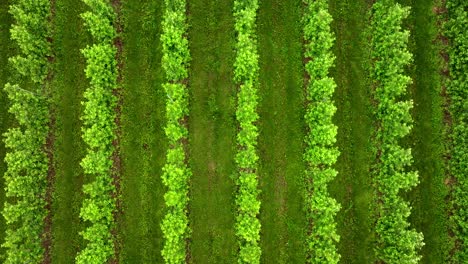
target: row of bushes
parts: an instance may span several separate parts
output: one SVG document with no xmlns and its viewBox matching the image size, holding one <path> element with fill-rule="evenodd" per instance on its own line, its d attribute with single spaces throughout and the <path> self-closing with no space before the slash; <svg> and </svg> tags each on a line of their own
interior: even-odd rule
<svg viewBox="0 0 468 264">
<path fill-rule="evenodd" d="M 401 100 L 406 94 L 407 85 L 411 83 L 410 77 L 404 75 L 405 66 L 413 59 L 407 48 L 409 32 L 401 28 L 402 22 L 409 14 L 409 8 L 403 7 L 391 0 L 380 0 L 375 3 L 372 10 L 372 57 L 373 61 L 372 78 L 375 82 L 374 98 L 377 104 L 375 111 L 378 127 L 376 136 L 378 161 L 374 175 L 377 192 L 377 212 L 378 216 L 376 225 L 377 241 L 376 253 L 379 260 L 388 263 L 417 263 L 421 258 L 418 251 L 423 245 L 423 235 L 410 228 L 410 224 L 407 219 L 410 214 L 411 207 L 400 195 L 401 191 L 406 191 L 417 185 L 419 181 L 417 172 L 408 170 L 412 160 L 411 149 L 405 149 L 399 145 L 401 139 L 410 133 L 413 121 L 410 112 L 413 105 L 412 100 Z"/>
<path fill-rule="evenodd" d="M 447 86 L 447 90 L 450 102 L 450 111 L 452 119 L 451 138 L 451 149 L 450 170 L 451 174 L 455 179 L 455 184 L 453 194 L 453 215 L 451 216 L 456 242 L 455 254 L 453 256 L 452 263 L 468 263 L 468 257 L 468 165 L 468 79 L 467 75 L 468 71 L 468 36 L 467 32 L 468 22 L 468 2 L 463 0 L 449 0 L 446 2 L 448 13 L 448 20 L 446 24 L 446 34 L 451 41 L 449 48 L 449 59 L 450 79 Z"/>
<path fill-rule="evenodd" d="M 44 250 L 41 243 L 44 229 L 44 219 L 47 214 L 45 198 L 47 173 L 48 169 L 48 159 L 44 149 L 48 132 L 48 108 L 45 98 L 36 92 L 24 90 L 17 85 L 6 84 L 5 88 L 11 103 L 9 112 L 14 114 L 20 127 L 12 128 L 5 134 L 5 146 L 11 150 L 6 154 L 5 160 L 7 165 L 7 170 L 4 176 L 5 181 L 7 201 L 4 207 L 3 215 L 8 225 L 5 236 L 5 240 L 2 246 L 6 248 L 6 258 L 4 263 L 41 263 L 43 258 Z"/>
<path fill-rule="evenodd" d="M 16 22 L 11 29 L 11 39 L 17 43 L 20 51 L 19 55 L 12 57 L 9 61 L 18 73 L 28 79 L 30 89 L 26 90 L 15 84 L 5 84 L 5 90 L 11 103 L 9 110 L 15 117 L 18 127 L 11 128 L 4 136 L 5 146 L 10 149 L 5 158 L 7 170 L 4 176 L 7 201 L 4 206 L 3 215 L 8 225 L 6 231 L 3 246 L 6 250 L 2 263 L 14 264 L 19 263 L 42 263 L 44 256 L 44 249 L 41 244 L 44 230 L 44 220 L 47 214 L 45 197 L 46 191 L 49 162 L 46 152 L 46 140 L 49 130 L 49 117 L 48 102 L 45 95 L 46 78 L 49 70 L 48 61 L 51 48 L 48 39 L 50 35 L 50 26 L 48 22 L 50 17 L 50 0 L 29 1 L 25 0 L 19 0 L 10 6 L 10 12 Z"/>
<path fill-rule="evenodd" d="M 184 263 L 186 258 L 186 244 L 190 234 L 187 212 L 189 184 L 191 172 L 186 163 L 186 154 L 183 142 L 187 140 L 188 132 L 183 120 L 188 116 L 188 93 L 184 81 L 188 76 L 188 67 L 190 60 L 188 41 L 185 35 L 187 30 L 186 15 L 186 0 L 165 0 L 165 10 L 162 24 L 163 32 L 161 38 L 163 50 L 162 66 L 165 72 L 167 82 L 163 86 L 166 93 L 166 114 L 167 122 L 165 128 L 165 132 L 168 139 L 169 147 L 166 156 L 166 163 L 163 169 L 162 181 L 167 188 L 164 198 L 166 203 L 167 211 L 161 226 L 165 241 L 162 255 L 166 263 Z"/>
<path fill-rule="evenodd" d="M 234 67 L 234 78 L 239 86 L 237 101 L 236 119 L 239 125 L 239 131 L 237 135 L 238 150 L 235 159 L 239 172 L 236 182 L 238 188 L 236 197 L 236 201 L 238 212 L 236 219 L 236 232 L 240 249 L 238 263 L 260 263 L 261 250 L 259 245 L 261 224 L 257 217 L 260 209 L 260 202 L 258 199 L 259 192 L 257 188 L 258 183 L 256 174 L 258 158 L 256 150 L 258 133 L 258 130 L 255 124 L 258 118 L 256 110 L 258 102 L 257 85 L 258 87 L 258 61 L 257 44 L 255 36 L 255 27 L 258 4 L 258 0 L 235 0 L 234 4 L 235 30 L 237 34 L 236 52 L 237 51 Z"/>
<path fill-rule="evenodd" d="M 340 240 L 336 228 L 335 217 L 341 206 L 329 194 L 327 188 L 328 183 L 336 177 L 337 171 L 332 168 L 339 155 L 338 148 L 334 146 L 336 142 L 337 128 L 333 123 L 332 117 L 336 111 L 332 98 L 336 85 L 333 79 L 328 77 L 329 69 L 333 64 L 335 58 L 331 51 L 334 39 L 330 26 L 332 18 L 328 11 L 328 0 L 304 0 L 305 10 L 303 17 L 303 22 L 305 46 L 305 51 L 304 55 L 307 60 L 305 67 L 307 74 L 310 78 L 306 85 L 306 109 L 305 120 L 308 132 L 305 139 L 306 147 L 304 155 L 304 159 L 307 165 L 304 181 L 304 203 L 306 215 L 309 225 L 306 241 L 307 263 L 338 263 L 340 257 L 335 244 Z"/>
<path fill-rule="evenodd" d="M 80 251 L 76 257 L 76 262 L 82 264 L 98 264 L 107 263 L 114 255 L 114 245 L 111 231 L 114 226 L 113 212 L 116 210 L 115 189 L 111 172 L 113 165 L 112 156 L 114 151 L 113 142 L 116 137 L 115 111 L 116 99 L 112 92 L 116 87 L 118 73 L 116 59 L 116 48 L 113 43 L 116 33 L 114 26 L 116 17 L 114 10 L 109 0 L 82 0 L 91 10 L 81 15 L 86 27 L 93 37 L 94 44 L 81 50 L 87 62 L 85 71 L 86 76 L 90 81 L 90 85 L 84 93 L 84 111 L 81 118 L 83 122 L 82 137 L 87 146 L 86 154 L 81 163 L 84 173 L 90 176 L 90 182 L 83 186 L 83 191 L 86 196 L 83 202 L 80 212 L 80 217 L 88 223 L 86 229 L 80 233 L 87 242 L 85 248 Z"/>
<path fill-rule="evenodd" d="M 51 55 L 51 46 L 48 40 L 51 36 L 51 32 L 49 23 L 51 14 L 50 0 L 39 0 L 33 1 L 23 0 L 19 0 L 10 6 L 10 11 L 17 23 L 11 27 L 11 39 L 17 42 L 21 50 L 21 54 L 11 58 L 9 60 L 17 71 L 22 75 L 30 79 L 37 84 L 43 84 L 49 72 L 48 59 Z"/>
</svg>

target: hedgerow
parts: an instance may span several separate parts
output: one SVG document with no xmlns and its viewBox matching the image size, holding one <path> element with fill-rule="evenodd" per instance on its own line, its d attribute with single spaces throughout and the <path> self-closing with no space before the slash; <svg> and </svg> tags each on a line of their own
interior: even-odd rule
<svg viewBox="0 0 468 264">
<path fill-rule="evenodd" d="M 51 46 L 48 40 L 51 34 L 49 22 L 51 5 L 49 0 L 38 0 L 34 1 L 22 0 L 18 0 L 10 6 L 10 11 L 17 23 L 12 26 L 10 31 L 12 40 L 16 41 L 20 48 L 21 54 L 11 58 L 9 60 L 17 71 L 22 75 L 30 79 L 37 84 L 43 84 L 48 74 L 48 57 L 51 56 Z"/>
<path fill-rule="evenodd" d="M 5 158 L 7 169 L 4 175 L 7 201 L 4 206 L 3 213 L 7 226 L 3 246 L 6 250 L 4 259 L 2 263 L 14 264 L 21 263 L 42 263 L 44 256 L 44 249 L 42 245 L 42 237 L 44 230 L 44 220 L 47 214 L 45 197 L 47 184 L 47 177 L 49 162 L 46 152 L 46 140 L 49 130 L 49 104 L 45 94 L 46 79 L 49 71 L 48 60 L 51 50 L 48 40 L 50 36 L 49 20 L 50 14 L 50 2 L 46 0 L 29 1 L 25 0 L 19 0 L 10 6 L 10 12 L 15 20 L 15 24 L 11 28 L 11 39 L 19 45 L 20 54 L 8 60 L 19 74 L 32 82 L 28 91 L 15 84 L 6 84 L 4 89 L 11 103 L 9 110 L 16 119 L 18 127 L 10 128 L 4 135 L 5 146 L 10 149 Z"/>
<path fill-rule="evenodd" d="M 338 149 L 333 146 L 336 142 L 337 128 L 332 122 L 332 118 L 336 110 L 332 98 L 336 85 L 333 78 L 328 77 L 329 69 L 333 64 L 335 58 L 331 51 L 334 39 L 330 26 L 332 18 L 328 11 L 328 0 L 304 0 L 305 10 L 303 17 L 304 29 L 305 51 L 304 55 L 308 60 L 305 66 L 306 72 L 310 78 L 306 85 L 306 109 L 305 120 L 308 132 L 305 139 L 306 147 L 304 158 L 307 165 L 304 181 L 304 200 L 306 216 L 309 223 L 306 242 L 307 263 L 338 263 L 340 256 L 335 245 L 339 240 L 339 236 L 336 231 L 336 223 L 334 217 L 341 207 L 329 194 L 327 188 L 328 183 L 336 177 L 337 171 L 332 168 L 339 155 Z"/>
<path fill-rule="evenodd" d="M 450 78 L 447 87 L 447 92 L 449 96 L 450 106 L 449 110 L 451 115 L 452 125 L 450 137 L 451 139 L 451 157 L 449 165 L 450 171 L 455 180 L 453 194 L 452 192 L 453 202 L 453 214 L 451 217 L 452 227 L 455 237 L 455 249 L 451 263 L 468 263 L 468 257 L 468 170 L 468 79 L 467 75 L 468 71 L 468 36 L 467 32 L 468 24 L 468 2 L 460 0 L 447 0 L 446 4 L 448 12 L 448 20 L 445 26 L 445 30 L 446 34 L 450 40 L 449 51 L 449 62 Z"/>
<path fill-rule="evenodd" d="M 372 10 L 372 56 L 373 60 L 372 77 L 375 87 L 374 98 L 377 104 L 375 111 L 378 127 L 376 136 L 378 161 L 374 175 L 378 199 L 376 207 L 378 216 L 376 227 L 377 239 L 376 253 L 379 260 L 388 263 L 417 263 L 421 258 L 417 251 L 423 246 L 423 235 L 410 228 L 410 224 L 407 219 L 410 214 L 411 206 L 399 196 L 401 191 L 407 191 L 418 184 L 418 172 L 407 169 L 412 163 L 411 149 L 405 149 L 399 145 L 400 139 L 409 134 L 413 122 L 410 113 L 413 104 L 412 100 L 402 100 L 406 93 L 406 88 L 411 82 L 411 78 L 403 74 L 405 67 L 413 59 L 407 48 L 409 32 L 401 29 L 402 20 L 408 16 L 410 11 L 408 7 L 403 7 L 391 0 L 380 0 L 375 3 Z"/>
<path fill-rule="evenodd" d="M 92 10 L 82 14 L 85 25 L 94 39 L 94 44 L 81 50 L 87 62 L 85 72 L 90 81 L 90 85 L 84 93 L 84 111 L 81 118 L 83 122 L 82 137 L 87 146 L 87 152 L 81 163 L 84 173 L 91 176 L 91 181 L 83 186 L 83 191 L 86 196 L 81 207 L 80 216 L 83 220 L 88 222 L 88 226 L 81 234 L 87 243 L 84 249 L 80 251 L 76 257 L 76 262 L 81 264 L 106 263 L 114 256 L 114 246 L 111 231 L 114 226 L 113 213 L 116 209 L 116 202 L 113 196 L 115 188 L 111 174 L 113 163 L 111 158 L 114 151 L 113 142 L 116 137 L 115 113 L 116 97 L 112 94 L 117 84 L 117 76 L 116 49 L 113 43 L 116 33 L 114 26 L 116 16 L 109 0 L 105 0 L 82 0 Z"/>
<path fill-rule="evenodd" d="M 163 86 L 166 93 L 166 116 L 167 120 L 165 131 L 169 144 L 169 148 L 166 155 L 166 163 L 163 169 L 162 181 L 168 189 L 164 197 L 167 211 L 161 226 L 165 241 L 162 255 L 166 263 L 183 263 L 186 258 L 186 241 L 190 235 L 187 212 L 189 183 L 191 176 L 191 171 L 186 164 L 186 154 L 183 142 L 187 140 L 188 132 L 183 120 L 188 116 L 188 95 L 184 81 L 188 76 L 188 68 L 190 57 L 188 42 L 185 36 L 187 28 L 186 19 L 186 0 L 165 0 L 165 10 L 162 24 L 163 32 L 161 38 L 163 49 L 162 66 L 165 72 L 167 82 Z"/>
<path fill-rule="evenodd" d="M 10 149 L 5 158 L 7 165 L 7 170 L 4 176 L 6 189 L 6 195 L 9 199 L 4 205 L 3 215 L 8 225 L 5 236 L 5 240 L 1 247 L 6 247 L 6 258 L 4 263 L 41 263 L 43 258 L 44 250 L 41 244 L 44 225 L 44 219 L 47 215 L 45 198 L 46 182 L 48 167 L 48 159 L 44 149 L 48 132 L 48 111 L 46 98 L 34 92 L 21 89 L 18 85 L 6 84 L 5 89 L 12 104 L 9 111 L 15 116 L 20 127 L 12 128 L 5 134 L 5 146 Z"/>
<path fill-rule="evenodd" d="M 238 151 L 236 155 L 235 159 L 239 172 L 236 182 L 238 188 L 236 197 L 236 201 L 238 212 L 236 219 L 236 232 L 240 249 L 238 263 L 260 263 L 261 250 L 259 245 L 261 225 L 257 216 L 260 209 L 260 202 L 258 199 L 259 192 L 257 188 L 258 183 L 256 174 L 258 157 L 256 151 L 258 130 L 255 124 L 258 118 L 256 110 L 258 102 L 257 85 L 258 87 L 258 62 L 257 45 L 255 37 L 255 32 L 256 14 L 258 7 L 258 0 L 236 0 L 234 3 L 235 30 L 237 34 L 236 52 L 237 51 L 234 67 L 234 78 L 239 87 L 237 102 L 236 118 L 239 124 L 239 130 L 237 136 Z"/>
</svg>

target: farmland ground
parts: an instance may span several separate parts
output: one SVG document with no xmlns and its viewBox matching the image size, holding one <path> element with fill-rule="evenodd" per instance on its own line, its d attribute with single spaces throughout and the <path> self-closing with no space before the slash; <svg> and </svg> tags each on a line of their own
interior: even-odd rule
<svg viewBox="0 0 468 264">
<path fill-rule="evenodd" d="M 163 127 L 165 123 L 165 93 L 161 86 L 163 79 L 163 74 L 161 66 L 161 47 L 159 39 L 161 31 L 162 1 L 152 0 L 148 1 L 123 1 L 122 11 L 123 17 L 123 31 L 124 58 L 121 124 L 122 129 L 121 142 L 122 171 L 121 184 L 122 215 L 118 223 L 121 235 L 121 246 L 120 259 L 121 263 L 163 263 L 161 252 L 163 244 L 162 233 L 160 227 L 164 206 L 163 195 L 165 191 L 161 181 L 162 168 L 164 164 L 167 145 Z"/>
<path fill-rule="evenodd" d="M 424 234 L 425 245 L 422 250 L 423 263 L 444 263 L 450 250 L 450 245 L 447 231 L 448 227 L 445 198 L 448 192 L 445 181 L 443 156 L 444 152 L 443 133 L 441 82 L 440 72 L 442 63 L 439 54 L 440 45 L 435 41 L 438 29 L 436 24 L 437 18 L 434 12 L 434 4 L 439 1 L 416 0 L 400 0 L 403 5 L 411 6 L 411 14 L 407 21 L 407 26 L 411 29 L 410 49 L 413 54 L 414 61 L 408 72 L 413 79 L 413 83 L 410 87 L 410 96 L 414 101 L 413 118 L 415 122 L 412 133 L 406 142 L 413 149 L 414 167 L 419 171 L 420 179 L 419 185 L 410 192 L 407 196 L 413 207 L 410 219 L 412 226 Z"/>
<path fill-rule="evenodd" d="M 9 77 L 12 69 L 8 66 L 8 58 L 13 55 L 13 46 L 10 40 L 10 34 L 9 32 L 12 21 L 10 14 L 8 13 L 10 1 L 1 1 L 0 6 L 0 65 L 3 65 L 0 69 L 0 132 L 1 142 L 3 139 L 3 133 L 5 133 L 12 123 L 12 117 L 8 112 L 9 105 L 7 96 L 3 91 L 4 85 L 9 81 Z M 6 170 L 6 165 L 4 161 L 6 151 L 5 146 L 2 141 L 0 144 L 0 210 L 3 210 L 5 198 L 4 183 L 3 175 Z M 0 216 L 0 239 L 0 243 L 3 243 L 4 239 L 5 225 L 4 217 Z M 0 255 L 4 254 L 4 248 L 0 248 Z"/>
<path fill-rule="evenodd" d="M 81 1 L 65 0 L 56 2 L 53 39 L 53 48 L 56 55 L 53 68 L 54 76 L 51 86 L 53 90 L 53 99 L 52 108 L 54 109 L 56 118 L 54 159 L 56 171 L 52 207 L 52 263 L 73 263 L 76 254 L 84 243 L 79 233 L 84 227 L 81 223 L 79 216 L 82 197 L 83 172 L 80 165 L 80 161 L 84 155 L 84 144 L 81 139 L 81 124 L 80 118 L 82 110 L 81 103 L 83 99 L 83 93 L 88 83 L 84 73 L 85 61 L 79 50 L 85 47 L 88 42 L 88 36 L 83 27 L 83 22 L 79 15 L 87 9 Z"/>
<path fill-rule="evenodd" d="M 261 233 L 262 263 L 301 263 L 305 261 L 304 239 L 306 223 L 302 205 L 301 190 L 303 173 L 305 168 L 302 160 L 305 125 L 303 120 L 304 110 L 304 100 L 302 52 L 302 26 L 301 22 L 302 14 L 302 0 L 272 0 L 270 1 L 260 1 L 258 16 L 258 48 L 260 57 L 259 64 L 260 68 L 259 91 L 260 100 L 258 109 L 260 117 L 258 124 L 260 134 L 259 139 L 258 151 L 260 159 L 258 170 L 261 207 L 260 219 L 262 226 Z"/>
<path fill-rule="evenodd" d="M 235 109 L 236 87 L 233 82 L 234 45 L 235 41 L 232 11 L 233 5 L 233 0 L 208 1 L 200 0 L 189 0 L 188 4 L 190 28 L 188 34 L 190 50 L 192 57 L 188 89 L 190 94 L 189 139 L 189 156 L 192 173 L 190 203 L 190 222 L 192 230 L 191 249 L 191 263 L 236 263 L 237 244 L 234 229 L 236 210 L 234 201 L 235 187 L 234 179 L 236 170 L 234 158 L 236 152 L 235 139 L 236 134 Z"/>
<path fill-rule="evenodd" d="M 334 122 L 338 127 L 338 146 L 341 154 L 336 165 L 338 176 L 330 187 L 332 195 L 341 203 L 342 209 L 337 213 L 338 233 L 342 236 L 339 245 L 339 252 L 342 256 L 342 263 L 372 263 L 375 259 L 372 247 L 372 241 L 373 235 L 371 229 L 373 222 L 373 216 L 371 212 L 371 206 L 373 199 L 373 192 L 371 186 L 370 168 L 373 158 L 370 140 L 373 128 L 371 107 L 370 102 L 371 94 L 368 69 L 369 65 L 368 46 L 365 32 L 368 30 L 369 23 L 368 18 L 369 3 L 365 0 L 331 0 L 330 5 L 330 12 L 334 19 L 333 27 L 336 37 L 334 52 L 336 56 L 336 66 L 332 71 L 332 75 L 335 79 L 337 86 L 334 99 L 337 109 Z"/>
</svg>

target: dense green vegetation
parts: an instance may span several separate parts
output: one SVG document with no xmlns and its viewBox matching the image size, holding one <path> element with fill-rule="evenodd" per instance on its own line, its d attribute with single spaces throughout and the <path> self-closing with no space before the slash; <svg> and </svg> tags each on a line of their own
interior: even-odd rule
<svg viewBox="0 0 468 264">
<path fill-rule="evenodd" d="M 378 258 L 386 263 L 417 263 L 421 258 L 418 251 L 423 245 L 423 235 L 409 228 L 407 218 L 410 214 L 410 205 L 400 197 L 400 190 L 406 191 L 418 184 L 418 174 L 414 171 L 407 171 L 407 167 L 411 165 L 412 161 L 411 149 L 405 149 L 399 145 L 399 140 L 409 134 L 412 124 L 412 119 L 410 113 L 413 104 L 411 100 L 400 100 L 401 96 L 405 94 L 407 86 L 411 81 L 410 77 L 404 75 L 404 66 L 410 63 L 412 57 L 407 48 L 409 32 L 401 29 L 402 20 L 409 15 L 409 8 L 403 7 L 391 0 L 383 0 L 374 4 L 373 8 L 372 31 L 372 57 L 375 61 L 372 70 L 372 77 L 375 82 L 375 90 L 374 97 L 377 102 L 376 113 L 378 124 L 376 138 L 376 152 L 377 162 L 375 175 L 377 208 L 377 222 L 376 226 L 377 240 L 376 254 Z"/>
<path fill-rule="evenodd" d="M 258 130 L 255 124 L 258 118 L 256 110 L 258 103 L 258 94 L 257 90 L 258 82 L 258 62 L 257 43 L 255 35 L 255 26 L 258 3 L 256 0 L 248 1 L 243 1 L 239 0 L 234 2 L 235 29 L 237 34 L 237 39 L 236 48 L 237 52 L 234 67 L 234 79 L 239 85 L 237 100 L 236 118 L 239 124 L 239 131 L 237 135 L 237 142 L 239 149 L 236 155 L 235 159 L 239 172 L 236 182 L 238 186 L 238 190 L 236 196 L 236 203 L 238 207 L 238 214 L 236 218 L 236 236 L 237 234 L 240 249 L 238 263 L 260 263 L 261 250 L 259 244 L 261 223 L 257 217 L 260 210 L 260 202 L 258 199 L 258 184 L 256 171 L 258 164 L 258 157 L 256 148 L 257 144 Z"/>
<path fill-rule="evenodd" d="M 452 124 L 450 137 L 451 141 L 451 149 L 450 172 L 455 181 L 452 197 L 453 214 L 451 218 L 453 226 L 452 229 L 455 236 L 455 251 L 451 263 L 463 263 L 468 261 L 468 212 L 466 209 L 468 206 L 468 199 L 467 195 L 468 189 L 468 125 L 468 80 L 467 76 L 468 68 L 468 36 L 466 30 L 468 23 L 468 4 L 466 1 L 454 0 L 447 0 L 447 7 L 449 19 L 446 24 L 446 34 L 449 38 L 451 42 L 449 50 L 449 61 L 450 79 L 447 87 L 450 103 L 450 110 Z"/>
<path fill-rule="evenodd" d="M 12 19 L 8 11 L 9 1 L 3 1 L 0 5 L 0 46 L 3 47 L 0 51 L 0 65 L 5 65 L 0 70 L 0 87 L 9 80 L 10 72 L 10 68 L 6 67 L 8 64 L 8 59 L 11 55 L 13 50 L 9 32 Z M 8 111 L 8 99 L 3 89 L 0 89 L 0 135 L 4 134 L 12 124 L 12 118 Z M 7 150 L 0 139 L 0 175 L 4 175 L 6 169 L 6 165 L 4 159 Z M 0 188 L 0 210 L 3 210 L 5 199 L 5 192 L 4 188 Z M 4 233 L 6 228 L 5 219 L 0 216 L 0 234 Z M 0 256 L 4 256 L 5 249 L 6 248 L 0 247 Z M 4 178 L 0 176 L 0 186 L 4 186 Z M 4 242 L 4 236 L 0 235 L 0 244 Z"/>
<path fill-rule="evenodd" d="M 5 158 L 8 168 L 5 174 L 6 192 L 6 197 L 14 197 L 16 201 L 5 203 L 3 214 L 8 225 L 16 224 L 18 228 L 10 228 L 6 230 L 6 235 L 3 247 L 7 248 L 7 257 L 5 263 L 12 263 L 25 262 L 40 263 L 43 257 L 44 250 L 41 245 L 41 239 L 44 225 L 43 221 L 47 213 L 45 209 L 45 190 L 48 165 L 47 157 L 43 150 L 48 129 L 48 112 L 44 97 L 23 89 L 16 85 L 7 84 L 5 88 L 11 103 L 10 111 L 22 127 L 10 129 L 5 135 L 5 145 L 12 150 L 7 153 Z"/>
<path fill-rule="evenodd" d="M 338 149 L 333 146 L 336 142 L 337 127 L 331 122 L 336 109 L 333 104 L 332 97 L 336 85 L 333 79 L 328 77 L 329 69 L 333 64 L 334 57 L 330 50 L 335 40 L 329 27 L 332 19 L 328 11 L 328 1 L 304 1 L 307 5 L 304 20 L 305 58 L 310 59 L 305 66 L 307 74 L 310 79 L 306 85 L 307 110 L 305 116 L 308 133 L 305 140 L 307 146 L 304 155 L 304 159 L 308 166 L 305 172 L 305 188 L 304 201 L 307 218 L 311 224 L 307 240 L 308 263 L 338 263 L 340 256 L 336 249 L 335 243 L 340 240 L 336 230 L 336 224 L 334 217 L 341 207 L 329 194 L 327 188 L 328 183 L 336 177 L 337 172 L 333 167 L 339 155 Z"/>
<path fill-rule="evenodd" d="M 116 15 L 113 8 L 107 0 L 83 0 L 91 10 L 86 12 L 81 15 L 87 28 L 94 39 L 94 44 L 82 50 L 87 64 L 85 72 L 90 81 L 90 85 L 84 93 L 84 111 L 82 115 L 83 124 L 82 131 L 83 140 L 87 146 L 87 152 L 81 163 L 84 173 L 93 176 L 91 182 L 83 185 L 83 191 L 86 196 L 80 211 L 80 217 L 84 220 L 89 222 L 89 226 L 81 233 L 87 242 L 86 247 L 80 251 L 76 258 L 76 263 L 104 263 L 114 256 L 114 245 L 111 231 L 115 225 L 113 213 L 116 209 L 115 190 L 111 173 L 113 165 L 112 157 L 114 149 L 113 142 L 116 137 L 115 111 L 116 99 L 113 92 L 117 84 L 117 74 L 116 49 L 113 43 L 116 33 L 114 26 Z"/>
<path fill-rule="evenodd" d="M 460 0 L 270 0 L 225 0 L 215 1 L 193 0 L 81 0 L 4 0 L 0 5 L 0 60 L 3 64 L 0 76 L 0 133 L 5 133 L 0 147 L 1 199 L 4 222 L 0 221 L 1 263 L 398 263 L 466 263 L 466 167 L 466 104 L 467 4 Z"/>
<path fill-rule="evenodd" d="M 10 6 L 10 12 L 16 21 L 10 31 L 12 40 L 16 41 L 20 49 L 22 54 L 17 55 L 9 59 L 16 71 L 30 80 L 35 83 L 43 85 L 47 76 L 49 71 L 48 64 L 48 58 L 51 54 L 49 38 L 51 33 L 49 23 L 51 8 L 50 2 L 46 0 L 41 0 L 32 2 L 30 1 L 22 0 Z"/>
<path fill-rule="evenodd" d="M 186 240 L 190 235 L 187 212 L 189 181 L 191 177 L 191 170 L 187 167 L 185 144 L 188 132 L 184 120 L 188 114 L 188 99 L 186 86 L 184 81 L 188 76 L 188 68 L 190 57 L 187 38 L 185 36 L 187 28 L 186 19 L 186 0 L 179 0 L 173 1 L 165 0 L 165 11 L 163 16 L 161 41 L 163 50 L 162 64 L 167 81 L 163 86 L 166 93 L 166 122 L 165 131 L 169 146 L 166 156 L 166 163 L 163 169 L 162 181 L 168 189 L 164 195 L 167 211 L 161 226 L 165 240 L 162 255 L 166 263 L 182 263 L 186 258 Z"/>
<path fill-rule="evenodd" d="M 2 247 L 7 248 L 4 263 L 41 263 L 44 256 L 44 249 L 42 245 L 42 235 L 44 231 L 44 220 L 48 212 L 45 207 L 46 183 L 49 165 L 46 149 L 46 141 L 49 130 L 49 113 L 46 89 L 46 78 L 49 72 L 48 61 L 51 52 L 48 40 L 50 33 L 49 19 L 50 15 L 50 3 L 46 0 L 40 1 L 18 1 L 10 6 L 10 12 L 15 20 L 15 24 L 11 28 L 11 39 L 16 42 L 20 50 L 20 54 L 10 58 L 9 62 L 18 73 L 25 78 L 30 85 L 21 87 L 17 84 L 7 83 L 4 89 L 9 98 L 10 104 L 9 112 L 14 115 L 18 126 L 9 129 L 4 135 L 5 146 L 10 151 L 4 156 L 7 169 L 4 175 L 6 195 L 7 199 L 3 209 L 3 215 L 6 221 L 7 227 Z"/>
</svg>

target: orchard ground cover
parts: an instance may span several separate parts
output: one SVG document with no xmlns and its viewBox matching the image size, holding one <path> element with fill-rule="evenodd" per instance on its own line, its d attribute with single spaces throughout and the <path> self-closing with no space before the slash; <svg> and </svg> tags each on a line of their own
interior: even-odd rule
<svg viewBox="0 0 468 264">
<path fill-rule="evenodd" d="M 163 74 L 161 65 L 162 49 L 160 40 L 161 28 L 161 17 L 163 13 L 163 1 L 155 0 L 149 1 L 122 1 L 123 30 L 122 34 L 124 63 L 122 71 L 123 77 L 122 85 L 121 150 L 122 166 L 121 187 L 122 213 L 118 225 L 121 236 L 121 244 L 120 261 L 124 263 L 163 263 L 161 252 L 163 245 L 162 232 L 160 226 L 163 215 L 164 203 L 163 195 L 164 189 L 161 179 L 167 145 L 163 127 L 165 120 L 165 93 L 162 88 Z"/>
<path fill-rule="evenodd" d="M 414 104 L 412 112 L 414 123 L 412 132 L 405 141 L 406 145 L 413 148 L 414 168 L 419 171 L 419 185 L 406 195 L 406 199 L 412 201 L 412 214 L 409 219 L 413 226 L 424 234 L 425 245 L 422 249 L 422 262 L 435 263 L 445 263 L 451 249 L 451 245 L 447 231 L 448 226 L 446 197 L 448 193 L 444 164 L 445 147 L 444 138 L 443 101 L 442 90 L 444 85 L 442 72 L 443 66 L 440 51 L 443 47 L 439 37 L 443 30 L 441 23 L 443 19 L 442 14 L 436 13 L 442 6 L 442 1 L 406 0 L 400 3 L 411 7 L 411 12 L 405 24 L 411 31 L 409 42 L 409 49 L 413 54 L 413 63 L 408 69 L 408 73 L 414 81 L 409 87 L 409 97 L 413 98 Z"/>
<path fill-rule="evenodd" d="M 233 30 L 234 24 L 234 18 L 232 14 L 233 0 L 227 0 L 215 1 L 192 0 L 188 2 L 190 28 L 188 32 L 192 57 L 189 82 L 190 100 L 189 138 L 190 146 L 190 162 L 193 173 L 191 194 L 190 217 L 192 231 L 191 250 L 191 263 L 218 263 L 222 262 L 233 263 L 237 262 L 237 242 L 235 234 L 235 220 L 236 210 L 234 201 L 236 168 L 234 160 L 236 150 L 235 139 L 237 128 L 235 117 L 237 88 L 233 80 L 233 76 L 235 35 Z"/>
<path fill-rule="evenodd" d="M 337 39 L 334 46 L 335 62 L 335 67 L 330 71 L 337 84 L 334 96 L 337 111 L 333 122 L 338 126 L 337 145 L 341 153 L 336 164 L 338 175 L 332 183 L 330 189 L 332 194 L 342 206 L 337 215 L 338 233 L 341 237 L 338 247 L 342 263 L 369 263 L 376 260 L 372 250 L 373 246 L 372 242 L 373 236 L 372 230 L 373 220 L 371 211 L 372 197 L 372 187 L 369 178 L 370 166 L 373 158 L 372 156 L 371 137 L 373 129 L 373 123 L 371 111 L 369 69 L 370 65 L 368 41 L 369 19 L 369 11 L 373 1 L 361 0 L 331 0 L 330 5 L 330 12 L 334 20 L 332 24 Z"/>
<path fill-rule="evenodd" d="M 79 233 L 84 227 L 79 218 L 79 212 L 83 196 L 81 190 L 84 180 L 83 170 L 79 164 L 85 153 L 85 147 L 81 137 L 81 129 L 82 123 L 80 116 L 83 110 L 81 103 L 83 93 L 87 86 L 87 81 L 85 75 L 85 60 L 79 50 L 90 43 L 90 37 L 83 25 L 83 21 L 79 15 L 87 9 L 82 1 L 67 0 L 56 2 L 53 26 L 54 30 L 53 37 L 54 41 L 52 46 L 55 51 L 54 76 L 51 86 L 54 87 L 52 109 L 55 116 L 55 139 L 54 154 L 55 180 L 53 184 L 52 213 L 52 227 L 51 234 L 52 238 L 51 253 L 51 260 L 57 263 L 72 263 L 79 250 L 84 244 Z"/>
<path fill-rule="evenodd" d="M 305 135 L 304 112 L 304 71 L 302 61 L 302 5 L 301 0 L 273 1 L 260 1 L 257 26 L 259 58 L 259 93 L 260 99 L 258 111 L 260 118 L 258 122 L 259 132 L 259 171 L 258 169 L 261 207 L 260 218 L 262 226 L 261 239 L 262 263 L 303 263 L 306 257 L 306 253 L 304 248 L 306 221 L 301 200 L 303 175 L 305 168 L 303 160 L 303 143 Z"/>
</svg>

